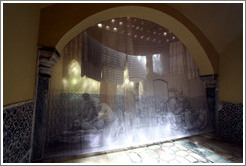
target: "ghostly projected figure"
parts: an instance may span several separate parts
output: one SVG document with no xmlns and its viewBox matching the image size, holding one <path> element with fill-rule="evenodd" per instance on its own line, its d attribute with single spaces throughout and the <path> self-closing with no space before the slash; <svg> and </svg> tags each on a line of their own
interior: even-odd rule
<svg viewBox="0 0 246 166">
<path fill-rule="evenodd" d="M 103 127 L 103 136 L 105 140 L 110 140 L 110 142 L 104 141 L 107 143 L 112 143 L 118 141 L 119 138 L 123 132 L 123 128 L 122 124 L 120 124 L 118 119 L 117 117 L 110 107 L 106 103 L 103 103 L 99 104 L 99 106 L 100 109 L 98 117 L 98 121 L 103 121 L 104 126 Z"/>
<path fill-rule="evenodd" d="M 85 105 L 83 109 L 82 124 L 82 129 L 102 129 L 106 127 L 107 125 L 113 121 L 114 121 L 115 115 L 114 117 L 114 113 L 110 107 L 105 103 L 103 103 L 99 104 L 98 109 L 95 105 L 94 101 L 90 98 L 89 94 L 86 93 L 82 95 L 85 101 Z"/>
<path fill-rule="evenodd" d="M 199 109 L 201 110 L 195 111 L 193 110 L 187 98 L 183 95 L 183 91 L 180 87 L 180 89 L 176 90 L 173 91 L 176 92 L 174 97 L 171 97 L 169 100 L 169 110 L 171 113 L 171 120 L 170 120 L 173 124 L 175 129 L 188 130 L 195 130 L 204 129 L 202 128 L 206 127 L 207 121 L 207 115 L 206 110 L 204 106 Z"/>
<path fill-rule="evenodd" d="M 81 128 L 81 124 L 79 120 L 78 119 L 74 119 L 73 122 L 72 127 L 67 130 L 68 131 L 64 131 L 60 134 L 63 136 L 69 137 L 70 136 L 81 136 L 81 132 L 79 130 L 83 129 Z"/>
<path fill-rule="evenodd" d="M 108 137 L 113 137 L 117 136 L 120 131 L 120 125 L 117 120 L 114 113 L 110 107 L 105 103 L 101 103 L 100 105 L 99 103 L 99 108 L 93 108 L 99 110 L 96 115 L 98 115 L 95 117 L 89 114 L 89 120 L 85 121 L 77 119 L 74 120 L 72 126 L 68 130 L 64 131 L 61 133 L 61 137 L 63 137 L 60 141 L 65 142 L 71 143 L 80 141 L 79 137 L 87 139 L 87 137 L 90 138 L 86 141 L 94 141 L 91 137 L 95 136 L 101 138 L 102 134 L 103 134 Z M 64 139 L 64 137 L 67 138 L 72 138 L 70 139 Z"/>
<path fill-rule="evenodd" d="M 84 107 L 82 111 L 82 117 L 81 117 L 83 122 L 87 122 L 92 123 L 97 118 L 98 114 L 98 109 L 97 109 L 95 104 L 94 101 L 93 101 L 88 93 L 84 93 L 83 96 L 83 100 L 84 98 L 85 103 Z"/>
<path fill-rule="evenodd" d="M 207 119 L 208 121 L 207 113 L 207 109 L 206 111 L 205 107 L 201 107 L 199 111 L 195 112 L 193 112 L 189 111 L 185 112 L 185 120 L 186 124 L 183 128 L 187 130 L 196 130 L 198 131 L 205 128 L 207 125 Z"/>
<path fill-rule="evenodd" d="M 98 117 L 100 119 L 105 119 L 103 120 L 107 123 L 109 123 L 113 121 L 115 117 L 114 113 L 110 107 L 105 103 L 101 103 L 100 105 L 99 103 L 99 109 L 100 109 Z"/>
<path fill-rule="evenodd" d="M 175 96 L 170 98 L 169 101 L 169 111 L 170 111 L 172 115 L 171 116 L 171 121 L 173 124 L 175 129 L 180 129 L 186 124 L 185 121 L 185 112 L 192 112 L 192 109 L 189 103 L 187 98 L 183 95 L 183 91 L 181 88 L 177 90 L 174 90 L 175 94 Z"/>
</svg>

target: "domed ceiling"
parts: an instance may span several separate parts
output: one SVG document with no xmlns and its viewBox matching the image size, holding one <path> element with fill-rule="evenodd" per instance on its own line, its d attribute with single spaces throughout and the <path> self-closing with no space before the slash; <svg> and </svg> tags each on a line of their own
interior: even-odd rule
<svg viewBox="0 0 246 166">
<path fill-rule="evenodd" d="M 172 32 L 165 28 L 159 25 L 149 21 L 137 18 L 125 17 L 121 18 L 116 18 L 108 20 L 106 20 L 95 25 L 87 29 L 87 32 L 93 37 L 100 42 L 102 42 L 103 38 L 109 36 L 116 35 L 120 38 L 129 39 L 131 39 L 133 43 L 134 51 L 137 53 L 142 53 L 144 52 L 148 54 L 151 54 L 160 52 L 168 48 L 169 44 L 175 42 L 179 41 L 179 40 Z"/>
</svg>

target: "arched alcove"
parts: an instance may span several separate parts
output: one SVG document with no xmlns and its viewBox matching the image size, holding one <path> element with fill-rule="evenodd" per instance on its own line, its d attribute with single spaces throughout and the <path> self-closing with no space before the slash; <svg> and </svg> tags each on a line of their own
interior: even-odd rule
<svg viewBox="0 0 246 166">
<path fill-rule="evenodd" d="M 207 108 L 205 88 L 199 76 L 198 68 L 186 47 L 174 34 L 167 29 L 152 22 L 134 17 L 121 17 L 104 20 L 89 27 L 66 44 L 61 54 L 62 68 L 55 67 L 51 74 L 47 100 L 47 125 L 43 157 L 51 157 L 56 155 L 85 154 L 97 151 L 111 150 L 118 148 L 140 145 L 144 143 L 152 143 L 172 138 L 178 138 L 204 132 L 212 131 L 211 122 L 206 116 L 209 112 Z M 55 79 L 60 73 L 62 80 Z M 64 154 L 60 153 L 59 147 L 63 148 Z M 58 83 L 64 85 L 58 89 Z M 170 131 L 175 128 L 175 132 Z"/>
<path fill-rule="evenodd" d="M 211 59 L 207 53 L 203 46 L 189 28 L 188 28 L 181 22 L 170 15 L 160 11 L 153 9 L 145 7 L 129 6 L 123 7 L 117 7 L 108 9 L 97 13 L 85 18 L 64 34 L 56 44 L 55 47 L 58 51 L 58 52 L 62 52 L 63 48 L 73 39 L 84 31 L 88 28 L 102 21 L 114 18 L 121 17 L 132 17 L 146 20 L 157 24 L 168 29 L 186 46 L 188 50 L 191 54 L 196 62 L 200 70 L 200 75 L 208 75 L 213 74 L 217 72 L 215 62 L 211 61 Z M 145 111 L 152 115 L 152 114 L 149 108 L 153 107 L 154 102 L 151 101 L 156 98 L 150 95 L 154 95 L 150 93 L 147 95 L 142 97 L 142 103 L 145 103 L 144 109 L 146 109 Z M 161 93 L 166 95 L 168 91 L 172 92 L 178 96 L 183 98 L 183 92 L 182 88 L 177 89 L 171 87 L 168 89 L 166 84 L 160 86 L 165 87 L 166 90 Z M 163 108 L 169 111 L 168 104 L 163 104 L 155 103 L 156 107 L 154 110 L 162 115 L 161 112 L 158 111 Z M 130 98 L 134 95 L 129 95 L 130 93 L 135 94 L 134 88 L 129 88 L 129 94 L 126 93 L 129 98 L 125 98 L 126 103 L 130 101 L 136 100 L 136 98 Z M 128 109 L 128 105 L 124 104 L 127 108 L 126 110 L 131 110 L 130 106 L 134 106 L 137 111 L 141 105 L 138 101 L 135 103 L 131 103 Z M 45 102 L 47 100 L 47 96 L 42 97 L 44 101 L 37 99 L 37 100 L 46 107 L 47 106 Z M 112 89 L 112 87 L 108 85 L 105 85 L 106 88 L 100 88 L 100 94 L 104 93 L 101 89 Z M 170 103 L 175 106 L 175 100 L 173 95 L 172 98 L 170 96 Z M 201 112 L 206 111 L 207 109 L 199 104 L 198 104 Z M 172 121 L 172 118 L 166 117 L 166 120 L 170 120 L 171 123 L 176 123 L 176 121 Z M 52 112 L 47 110 L 47 108 L 44 109 L 40 107 L 40 110 L 42 110 L 45 116 L 45 111 Z M 44 117 L 43 124 L 37 124 L 36 126 L 40 127 L 40 125 L 44 125 L 46 121 Z M 158 127 L 154 133 L 154 134 L 158 133 L 159 129 Z M 104 143 L 108 146 L 107 138 Z M 167 102 L 166 96 L 163 101 Z M 73 79 L 72 85 L 76 83 Z M 121 108 L 120 104 L 123 103 L 119 103 L 118 107 Z M 148 122 L 152 124 L 152 119 Z M 104 86 L 104 83 L 102 82 L 101 86 Z M 37 158 L 41 156 L 38 153 Z M 39 141 L 44 144 L 43 140 Z M 49 79 L 44 83 L 48 83 Z M 140 85 L 136 85 L 139 89 Z M 104 101 L 100 97 L 100 101 Z M 115 101 L 112 105 L 113 109 Z M 127 116 L 128 112 L 125 111 Z M 66 102 L 60 102 L 63 104 Z M 203 123 L 202 121 L 197 123 Z M 157 137 L 161 136 L 157 134 Z M 159 86 L 157 84 L 157 89 Z M 117 109 L 120 111 L 122 109 Z M 105 93 L 109 93 L 108 91 Z M 205 96 L 204 94 L 203 100 Z M 39 132 L 41 133 L 45 131 Z M 125 142 L 126 144 L 129 142 Z M 48 89 L 47 87 L 44 88 Z M 134 82 L 133 84 L 135 86 Z M 116 88 L 116 86 L 113 87 Z M 65 107 L 62 108 L 65 109 Z"/>
</svg>

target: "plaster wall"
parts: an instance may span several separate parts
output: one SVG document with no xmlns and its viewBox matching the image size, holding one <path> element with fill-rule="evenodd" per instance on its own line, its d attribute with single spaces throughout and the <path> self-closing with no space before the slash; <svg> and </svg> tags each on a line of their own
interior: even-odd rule
<svg viewBox="0 0 246 166">
<path fill-rule="evenodd" d="M 243 103 L 243 39 L 241 35 L 240 37 L 231 43 L 223 52 L 220 59 L 220 66 L 219 85 L 219 100 L 224 101 L 236 103 Z"/>
<path fill-rule="evenodd" d="M 45 4 L 19 4 L 7 3 L 3 5 L 3 57 L 3 104 L 4 106 L 24 101 L 32 100 L 34 96 L 36 70 L 37 48 L 39 22 L 40 8 L 45 6 Z"/>
</svg>

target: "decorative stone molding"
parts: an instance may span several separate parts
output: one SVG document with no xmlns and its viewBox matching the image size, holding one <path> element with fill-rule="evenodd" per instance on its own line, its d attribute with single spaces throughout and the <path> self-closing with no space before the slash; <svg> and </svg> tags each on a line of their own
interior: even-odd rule
<svg viewBox="0 0 246 166">
<path fill-rule="evenodd" d="M 40 48 L 39 51 L 38 58 L 39 56 L 39 61 L 38 65 L 39 69 L 39 74 L 42 74 L 50 76 L 51 72 L 51 68 L 59 61 L 60 57 L 59 53 L 54 48 L 42 47 L 44 48 Z"/>
</svg>

